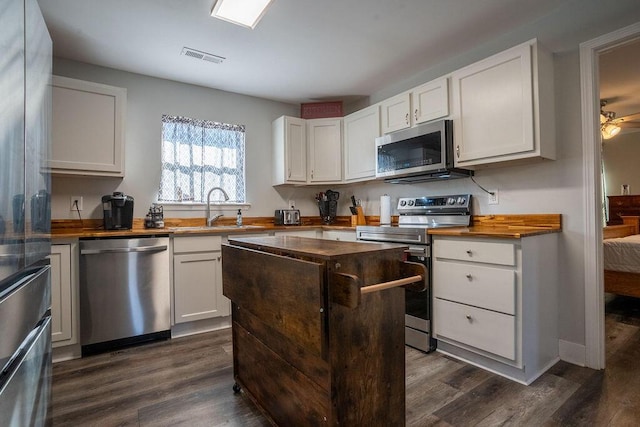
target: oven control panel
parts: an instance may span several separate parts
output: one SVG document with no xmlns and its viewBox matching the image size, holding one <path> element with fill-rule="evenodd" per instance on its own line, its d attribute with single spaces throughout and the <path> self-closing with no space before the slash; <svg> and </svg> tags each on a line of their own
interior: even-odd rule
<svg viewBox="0 0 640 427">
<path fill-rule="evenodd" d="M 461 212 L 467 212 L 470 210 L 471 202 L 471 194 L 461 194 L 459 195 L 453 195 L 429 197 L 421 197 L 399 198 L 397 208 L 399 213 L 406 212 L 432 212 L 458 210 Z"/>
</svg>

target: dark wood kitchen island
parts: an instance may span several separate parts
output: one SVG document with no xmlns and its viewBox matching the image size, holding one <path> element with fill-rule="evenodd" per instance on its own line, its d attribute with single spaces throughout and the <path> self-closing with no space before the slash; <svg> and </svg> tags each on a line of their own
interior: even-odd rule
<svg viewBox="0 0 640 427">
<path fill-rule="evenodd" d="M 404 286 L 424 289 L 427 272 L 423 265 L 403 261 L 405 246 L 393 244 L 376 244 L 335 241 L 287 236 L 231 239 L 223 248 L 223 294 L 232 300 L 233 347 L 235 390 L 243 390 L 277 426 L 354 425 L 380 426 L 405 425 Z"/>
</svg>

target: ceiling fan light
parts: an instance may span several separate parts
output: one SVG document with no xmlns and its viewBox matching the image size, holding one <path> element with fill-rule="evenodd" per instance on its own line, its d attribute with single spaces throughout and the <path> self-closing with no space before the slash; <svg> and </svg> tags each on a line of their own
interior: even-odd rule
<svg viewBox="0 0 640 427">
<path fill-rule="evenodd" d="M 619 133 L 621 129 L 620 127 L 614 124 L 607 124 L 603 126 L 602 125 L 601 131 L 603 140 L 604 139 L 609 139 L 613 137 Z"/>
</svg>

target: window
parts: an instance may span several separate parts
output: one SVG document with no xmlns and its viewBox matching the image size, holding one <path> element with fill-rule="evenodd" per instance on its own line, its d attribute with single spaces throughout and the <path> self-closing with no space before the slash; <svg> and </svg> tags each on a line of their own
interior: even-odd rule
<svg viewBox="0 0 640 427">
<path fill-rule="evenodd" d="M 163 115 L 162 120 L 162 172 L 158 200 L 162 202 L 192 202 L 205 203 L 208 190 L 214 187 L 222 187 L 229 196 L 229 201 L 245 203 L 245 125 L 233 125 L 203 120 Z M 211 197 L 216 200 L 223 200 L 221 192 L 214 192 Z"/>
</svg>

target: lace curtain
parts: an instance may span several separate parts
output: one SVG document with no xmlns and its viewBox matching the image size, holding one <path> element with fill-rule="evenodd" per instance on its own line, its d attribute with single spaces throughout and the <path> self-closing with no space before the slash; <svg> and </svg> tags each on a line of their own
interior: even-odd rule
<svg viewBox="0 0 640 427">
<path fill-rule="evenodd" d="M 185 117 L 162 115 L 162 172 L 158 200 L 162 202 L 206 202 L 207 191 L 214 187 L 222 187 L 227 193 L 231 202 L 245 202 L 245 125 L 234 125 L 204 120 L 193 119 Z M 217 191 L 212 194 L 212 200 L 224 200 L 222 193 Z"/>
</svg>

